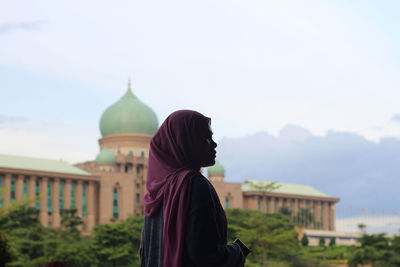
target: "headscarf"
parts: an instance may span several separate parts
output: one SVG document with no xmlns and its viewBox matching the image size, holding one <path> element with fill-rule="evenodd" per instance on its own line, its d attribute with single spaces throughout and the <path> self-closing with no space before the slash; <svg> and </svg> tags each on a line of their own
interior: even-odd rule
<svg viewBox="0 0 400 267">
<path fill-rule="evenodd" d="M 148 192 L 143 199 L 145 216 L 152 216 L 163 205 L 164 222 L 163 225 L 163 267 L 181 267 L 184 248 L 184 235 L 188 212 L 190 199 L 190 190 L 193 177 L 199 174 L 200 165 L 196 160 L 195 149 L 195 143 L 201 136 L 206 134 L 211 119 L 195 111 L 187 110 L 181 110 L 173 113 L 165 120 L 151 140 L 146 184 Z M 221 211 L 218 212 L 221 217 L 222 224 L 224 227 L 222 235 L 226 238 L 226 218 L 221 205 L 219 204 Z M 216 197 L 215 189 L 213 191 Z"/>
</svg>

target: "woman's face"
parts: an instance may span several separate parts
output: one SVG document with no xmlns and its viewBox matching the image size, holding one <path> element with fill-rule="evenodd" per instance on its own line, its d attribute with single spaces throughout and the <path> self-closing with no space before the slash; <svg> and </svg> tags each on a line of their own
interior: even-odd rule
<svg viewBox="0 0 400 267">
<path fill-rule="evenodd" d="M 206 167 L 211 166 L 215 164 L 216 152 L 215 147 L 216 149 L 217 145 L 212 138 L 213 133 L 209 124 L 207 124 L 207 128 L 202 131 L 201 132 L 195 145 L 195 156 L 200 165 L 200 167 Z"/>
</svg>

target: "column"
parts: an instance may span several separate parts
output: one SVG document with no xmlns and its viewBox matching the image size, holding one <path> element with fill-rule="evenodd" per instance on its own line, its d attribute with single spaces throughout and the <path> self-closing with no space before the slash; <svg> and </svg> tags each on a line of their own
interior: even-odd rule
<svg viewBox="0 0 400 267">
<path fill-rule="evenodd" d="M 23 197 L 23 183 L 24 177 L 23 175 L 19 175 L 16 177 L 15 186 L 15 192 L 16 200 L 21 200 Z"/>
<path fill-rule="evenodd" d="M 78 179 L 75 185 L 75 205 L 77 209 L 77 216 L 81 217 L 82 219 L 82 181 Z"/>
<path fill-rule="evenodd" d="M 322 226 L 322 222 L 320 222 L 321 206 L 321 201 L 315 201 L 315 223 L 317 227 L 315 228 L 319 230 Z"/>
<path fill-rule="evenodd" d="M 10 204 L 11 198 L 11 174 L 6 174 L 4 178 L 4 184 L 3 203 L 3 207 L 5 207 Z"/>
<path fill-rule="evenodd" d="M 323 219 L 322 226 L 323 224 L 323 230 L 328 230 L 328 202 L 324 201 L 323 201 L 322 205 Z"/>
<path fill-rule="evenodd" d="M 58 178 L 54 178 L 52 185 L 52 219 L 53 227 L 56 228 L 60 227 L 61 221 L 60 213 L 59 208 L 59 187 L 60 179 Z"/>
<path fill-rule="evenodd" d="M 47 196 L 48 178 L 43 176 L 40 182 L 40 208 L 39 219 L 43 226 L 47 227 L 48 226 L 48 222 L 47 203 Z"/>
<path fill-rule="evenodd" d="M 329 213 L 330 211 L 330 220 L 331 220 L 330 224 L 331 228 L 330 230 L 334 231 L 335 229 L 335 207 L 333 202 L 331 202 L 330 208 Z"/>
<path fill-rule="evenodd" d="M 273 213 L 273 207 L 274 209 L 273 204 L 273 197 L 269 197 L 268 202 L 268 204 L 269 208 L 268 206 L 269 213 Z"/>
<path fill-rule="evenodd" d="M 87 191 L 87 228 L 86 226 L 87 231 L 92 231 L 93 228 L 95 224 L 95 201 L 96 203 L 95 194 L 95 182 L 93 181 L 89 181 Z"/>
<path fill-rule="evenodd" d="M 73 182 L 69 179 L 65 180 L 65 182 L 63 195 L 64 205 L 64 209 L 70 209 L 71 205 L 71 182 Z"/>
<path fill-rule="evenodd" d="M 28 199 L 30 199 L 31 200 L 35 198 L 35 194 L 36 178 L 38 177 L 34 176 L 30 176 L 28 180 Z M 34 207 L 35 206 L 35 202 L 33 201 L 32 201 L 28 204 L 30 207 Z"/>
<path fill-rule="evenodd" d="M 298 204 L 298 199 L 296 199 L 298 198 L 294 199 L 294 203 L 292 209 L 292 216 L 297 216 L 298 208 L 297 210 Z"/>
</svg>

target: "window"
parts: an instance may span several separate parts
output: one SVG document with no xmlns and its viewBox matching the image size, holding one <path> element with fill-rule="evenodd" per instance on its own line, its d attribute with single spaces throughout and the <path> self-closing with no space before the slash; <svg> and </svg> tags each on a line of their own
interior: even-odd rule
<svg viewBox="0 0 400 267">
<path fill-rule="evenodd" d="M 37 198 L 40 194 L 39 179 L 36 179 L 35 184 L 35 195 Z M 35 205 L 36 209 L 39 210 L 40 208 L 40 204 L 39 200 L 36 200 Z"/>
<path fill-rule="evenodd" d="M 144 157 L 144 153 L 145 154 L 143 150 L 141 153 L 141 157 Z"/>
<path fill-rule="evenodd" d="M 82 217 L 85 218 L 86 218 L 87 212 L 86 194 L 86 184 L 82 184 Z"/>
<path fill-rule="evenodd" d="M 64 208 L 63 199 L 63 183 L 61 180 L 59 183 L 59 213 L 62 214 L 62 209 Z"/>
<path fill-rule="evenodd" d="M 127 165 L 125 165 L 125 173 L 128 173 L 129 169 L 129 166 Z"/>
<path fill-rule="evenodd" d="M 258 198 L 257 201 L 257 208 L 259 212 L 261 209 L 260 205 L 261 207 L 260 202 L 260 198 Z"/>
<path fill-rule="evenodd" d="M 269 201 L 269 197 L 267 197 L 266 200 L 265 204 L 266 206 L 266 210 L 265 208 L 267 214 L 269 211 L 269 207 L 268 203 Z"/>
<path fill-rule="evenodd" d="M 71 185 L 71 200 L 70 204 L 71 208 L 75 208 L 75 183 L 72 182 Z"/>
<path fill-rule="evenodd" d="M 11 179 L 11 201 L 10 201 L 11 203 L 15 201 L 15 179 L 13 176 Z"/>
<path fill-rule="evenodd" d="M 23 184 L 23 198 L 25 198 L 25 200 L 28 196 L 28 181 L 27 183 L 28 178 L 26 177 L 24 177 Z"/>
<path fill-rule="evenodd" d="M 278 210 L 277 203 L 278 205 L 278 199 L 276 198 L 274 198 L 274 212 L 277 212 Z"/>
<path fill-rule="evenodd" d="M 229 197 L 226 197 L 225 200 L 225 207 L 228 208 L 230 207 L 230 204 Z"/>
<path fill-rule="evenodd" d="M 134 156 L 133 151 L 129 151 L 128 156 L 133 156 L 133 154 Z"/>
<path fill-rule="evenodd" d="M 140 202 L 140 194 L 137 193 L 136 196 L 136 203 L 139 204 Z"/>
<path fill-rule="evenodd" d="M 52 181 L 48 180 L 47 187 L 47 211 L 48 215 L 51 215 L 52 213 Z"/>
<path fill-rule="evenodd" d="M 141 174 L 140 173 L 140 167 L 138 166 L 137 165 L 136 170 L 137 175 Z"/>
<path fill-rule="evenodd" d="M 138 183 L 136 183 L 136 189 L 139 190 L 140 188 L 140 184 Z"/>
<path fill-rule="evenodd" d="M 118 191 L 116 187 L 114 187 L 113 194 L 113 218 L 117 218 L 116 219 L 119 217 L 118 200 Z"/>
</svg>

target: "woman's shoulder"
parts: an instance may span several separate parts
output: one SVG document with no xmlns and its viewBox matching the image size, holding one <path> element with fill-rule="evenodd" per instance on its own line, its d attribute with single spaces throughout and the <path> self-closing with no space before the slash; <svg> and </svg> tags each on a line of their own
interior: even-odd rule
<svg viewBox="0 0 400 267">
<path fill-rule="evenodd" d="M 201 188 L 209 190 L 209 182 L 207 178 L 205 177 L 199 172 L 200 173 L 195 174 L 192 179 L 192 188 L 199 189 Z"/>
</svg>

